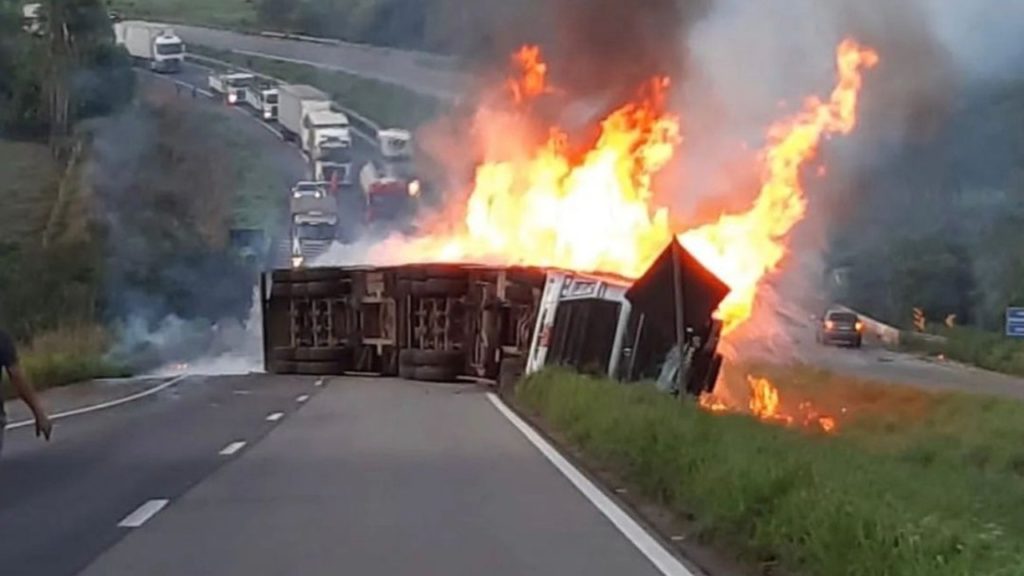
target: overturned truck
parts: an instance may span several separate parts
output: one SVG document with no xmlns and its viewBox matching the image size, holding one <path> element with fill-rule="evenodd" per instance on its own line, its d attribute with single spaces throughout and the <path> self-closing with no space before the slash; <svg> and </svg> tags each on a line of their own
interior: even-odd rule
<svg viewBox="0 0 1024 576">
<path fill-rule="evenodd" d="M 729 289 L 674 241 L 642 277 L 634 281 L 607 274 L 587 274 L 551 268 L 457 264 L 413 264 L 397 266 L 281 269 L 264 275 L 261 281 L 265 369 L 271 373 L 325 375 L 356 374 L 394 376 L 421 381 L 451 381 L 461 378 L 481 379 L 504 384 L 553 364 L 623 380 L 637 380 L 657 377 L 669 352 L 682 343 L 676 389 L 695 395 L 713 389 L 722 360 L 716 349 L 722 324 L 712 316 Z"/>
</svg>

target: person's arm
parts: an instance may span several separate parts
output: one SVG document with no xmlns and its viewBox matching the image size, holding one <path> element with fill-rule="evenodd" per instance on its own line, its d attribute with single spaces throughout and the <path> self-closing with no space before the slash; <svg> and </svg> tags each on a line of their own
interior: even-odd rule
<svg viewBox="0 0 1024 576">
<path fill-rule="evenodd" d="M 36 427 L 36 436 L 42 436 L 48 441 L 50 438 L 52 430 L 52 424 L 40 400 L 38 395 L 28 380 L 20 366 L 16 363 L 7 367 L 8 373 L 12 384 L 20 398 L 29 406 L 34 416 Z"/>
</svg>

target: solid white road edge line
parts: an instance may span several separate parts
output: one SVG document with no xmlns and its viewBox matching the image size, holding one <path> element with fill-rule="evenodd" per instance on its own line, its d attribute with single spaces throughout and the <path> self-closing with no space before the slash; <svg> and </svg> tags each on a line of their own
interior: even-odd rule
<svg viewBox="0 0 1024 576">
<path fill-rule="evenodd" d="M 169 499 L 151 499 L 143 504 L 138 508 L 118 523 L 117 527 L 128 528 L 136 528 L 141 526 L 163 509 L 169 503 Z"/>
<path fill-rule="evenodd" d="M 282 412 L 277 412 L 269 414 L 266 418 L 266 420 L 272 422 L 276 422 L 282 419 L 284 415 Z"/>
<path fill-rule="evenodd" d="M 305 394 L 304 394 L 297 397 L 296 400 L 297 403 L 304 403 L 308 401 L 310 397 L 309 395 Z"/>
<path fill-rule="evenodd" d="M 487 397 L 494 407 L 536 447 L 549 462 L 560 472 L 647 558 L 664 576 L 697 576 L 688 569 L 641 526 L 598 488 L 568 461 L 539 434 L 516 414 L 494 393 L 488 393 Z"/>
<path fill-rule="evenodd" d="M 242 449 L 247 443 L 244 441 L 237 441 L 229 444 L 219 452 L 220 455 L 225 456 L 229 456 L 233 455 Z"/>
<path fill-rule="evenodd" d="M 188 377 L 188 375 L 180 375 L 144 391 L 115 400 L 76 409 L 51 415 L 50 419 L 54 421 L 69 417 L 111 408 L 150 396 L 159 392 L 175 384 Z M 34 420 L 26 420 L 9 424 L 5 428 L 9 430 L 34 425 Z"/>
</svg>

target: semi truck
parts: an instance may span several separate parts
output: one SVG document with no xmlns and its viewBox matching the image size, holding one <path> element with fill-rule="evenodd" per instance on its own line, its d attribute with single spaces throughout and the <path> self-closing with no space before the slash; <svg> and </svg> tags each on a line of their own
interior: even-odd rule
<svg viewBox="0 0 1024 576">
<path fill-rule="evenodd" d="M 256 78 L 253 74 L 245 73 L 215 73 L 210 74 L 208 80 L 209 87 L 212 92 L 222 98 L 228 105 L 235 105 L 244 101 L 249 90 L 256 82 Z"/>
<path fill-rule="evenodd" d="M 254 85 L 249 87 L 245 93 L 245 103 L 255 111 L 263 120 L 268 121 L 276 120 L 278 116 L 279 94 L 276 84 L 264 81 L 259 81 Z"/>
<path fill-rule="evenodd" d="M 138 62 L 142 63 L 152 71 L 166 73 L 175 73 L 181 70 L 184 61 L 186 49 L 184 43 L 174 32 L 173 28 L 167 25 L 141 21 L 123 21 L 114 23 L 116 43 L 125 47 L 131 57 Z"/>
<path fill-rule="evenodd" d="M 360 185 L 365 197 L 368 221 L 394 221 L 413 215 L 418 204 L 421 191 L 421 183 L 416 176 L 415 165 L 412 152 L 412 137 L 410 131 L 398 129 L 385 129 L 378 132 L 378 145 L 380 160 L 366 163 L 360 171 Z"/>
<path fill-rule="evenodd" d="M 418 380 L 450 381 L 462 377 L 491 380 L 500 386 L 554 364 L 625 381 L 651 380 L 658 376 L 673 354 L 686 360 L 675 363 L 676 394 L 695 396 L 714 390 L 723 358 L 717 351 L 722 325 L 713 314 L 729 289 L 674 240 L 643 276 L 635 281 L 609 274 L 590 274 L 554 268 L 463 264 L 425 264 L 279 269 L 261 278 L 265 366 L 269 372 L 308 374 L 372 373 Z"/>
<path fill-rule="evenodd" d="M 290 209 L 290 233 L 292 265 L 299 266 L 327 251 L 337 236 L 338 228 L 338 204 L 335 198 L 326 192 L 321 183 L 311 182 L 300 182 L 291 190 Z"/>
<path fill-rule="evenodd" d="M 352 141 L 350 124 L 347 116 L 335 110 L 330 98 L 323 92 L 313 87 L 304 85 L 281 85 L 278 91 L 278 119 L 284 139 L 297 141 L 310 162 L 310 169 L 319 180 L 331 180 L 336 172 L 346 183 L 351 172 L 351 151 Z"/>
</svg>

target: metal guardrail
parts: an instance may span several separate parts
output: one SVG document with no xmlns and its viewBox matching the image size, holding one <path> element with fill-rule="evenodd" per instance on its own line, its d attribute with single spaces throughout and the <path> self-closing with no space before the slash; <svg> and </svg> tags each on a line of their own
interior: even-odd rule
<svg viewBox="0 0 1024 576">
<path fill-rule="evenodd" d="M 380 125 L 356 111 L 335 102 L 338 108 L 348 117 L 353 130 L 356 134 L 372 144 L 376 143 L 378 133 L 383 129 Z M 246 67 L 214 58 L 190 53 L 185 58 L 194 61 L 211 64 L 228 69 L 241 71 L 281 84 L 291 84 L 288 81 L 250 69 Z"/>
</svg>

